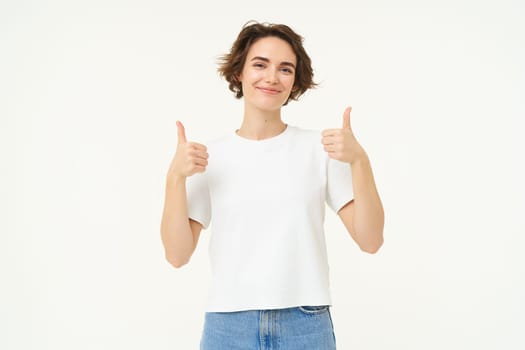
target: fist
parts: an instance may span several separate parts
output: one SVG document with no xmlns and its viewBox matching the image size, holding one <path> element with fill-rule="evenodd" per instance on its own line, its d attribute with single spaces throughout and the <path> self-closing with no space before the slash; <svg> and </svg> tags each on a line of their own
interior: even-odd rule
<svg viewBox="0 0 525 350">
<path fill-rule="evenodd" d="M 338 129 L 327 129 L 322 132 L 322 139 L 321 141 L 324 146 L 324 149 L 330 158 L 351 164 L 367 155 L 355 137 L 351 127 L 350 118 L 351 107 L 349 107 L 344 111 L 343 118 L 342 128 Z"/>
<path fill-rule="evenodd" d="M 206 146 L 202 144 L 187 141 L 183 124 L 179 121 L 177 121 L 177 128 L 178 140 L 176 153 L 170 165 L 168 173 L 168 178 L 189 177 L 196 173 L 201 173 L 205 171 L 208 164 L 208 155 Z"/>
</svg>

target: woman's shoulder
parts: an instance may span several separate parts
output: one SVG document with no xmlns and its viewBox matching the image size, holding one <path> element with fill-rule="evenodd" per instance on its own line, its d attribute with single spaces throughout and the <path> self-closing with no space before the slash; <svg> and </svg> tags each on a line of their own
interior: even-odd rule
<svg viewBox="0 0 525 350">
<path fill-rule="evenodd" d="M 209 139 L 206 143 L 207 148 L 209 152 L 216 153 L 227 152 L 231 150 L 232 148 L 236 148 L 235 143 L 235 138 L 230 134 L 222 134 L 224 135 L 217 136 Z"/>
<path fill-rule="evenodd" d="M 314 140 L 320 142 L 321 138 L 321 131 L 319 130 L 312 129 L 308 129 L 297 126 L 289 125 L 294 136 L 294 137 L 302 139 L 305 141 L 310 141 Z"/>
</svg>

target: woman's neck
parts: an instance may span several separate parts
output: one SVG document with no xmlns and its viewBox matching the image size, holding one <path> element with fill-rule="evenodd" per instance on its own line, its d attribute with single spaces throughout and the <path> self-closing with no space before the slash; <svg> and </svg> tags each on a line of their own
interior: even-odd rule
<svg viewBox="0 0 525 350">
<path fill-rule="evenodd" d="M 273 112 L 254 110 L 245 110 L 243 121 L 240 128 L 235 132 L 240 136 L 248 139 L 261 140 L 273 137 L 279 135 L 286 129 L 287 125 L 281 120 L 280 109 Z"/>
</svg>

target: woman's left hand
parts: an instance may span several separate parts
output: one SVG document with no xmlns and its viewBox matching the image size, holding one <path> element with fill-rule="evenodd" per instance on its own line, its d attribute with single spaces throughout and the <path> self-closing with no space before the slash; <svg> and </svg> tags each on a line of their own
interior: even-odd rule
<svg viewBox="0 0 525 350">
<path fill-rule="evenodd" d="M 343 127 L 340 129 L 327 129 L 322 132 L 322 144 L 324 145 L 324 149 L 330 158 L 351 164 L 359 160 L 368 158 L 364 150 L 358 142 L 351 128 L 350 119 L 350 113 L 352 108 L 348 107 L 344 112 L 343 117 Z"/>
</svg>

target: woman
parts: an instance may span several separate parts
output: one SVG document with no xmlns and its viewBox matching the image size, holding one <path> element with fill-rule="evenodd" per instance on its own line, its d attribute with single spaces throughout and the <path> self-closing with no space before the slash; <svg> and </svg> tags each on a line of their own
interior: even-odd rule
<svg viewBox="0 0 525 350">
<path fill-rule="evenodd" d="M 367 155 L 354 136 L 350 124 L 350 108 L 345 109 L 341 128 L 325 130 L 321 133 L 285 124 L 281 117 L 281 108 L 291 100 L 297 100 L 305 91 L 315 86 L 310 60 L 302 45 L 302 38 L 287 26 L 255 23 L 251 22 L 244 26 L 229 53 L 223 56 L 219 69 L 237 98 L 244 98 L 244 115 L 240 128 L 227 136 L 205 145 L 187 141 L 183 125 L 178 121 L 178 146 L 167 175 L 166 195 L 161 230 L 167 260 L 177 268 L 186 264 L 196 247 L 202 228 L 207 228 L 213 218 L 213 230 L 210 240 L 210 257 L 213 277 L 200 349 L 335 349 L 335 338 L 329 308 L 331 304 L 328 279 L 328 267 L 323 227 L 325 203 L 339 215 L 350 235 L 364 252 L 375 253 L 383 243 L 383 210 Z"/>
</svg>

